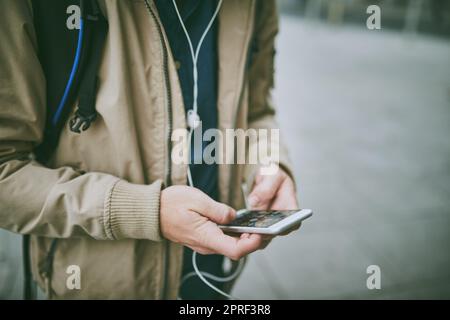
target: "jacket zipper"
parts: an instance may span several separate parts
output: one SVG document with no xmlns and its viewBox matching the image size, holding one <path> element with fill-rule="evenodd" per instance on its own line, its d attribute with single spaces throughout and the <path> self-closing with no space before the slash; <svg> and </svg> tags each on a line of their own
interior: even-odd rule
<svg viewBox="0 0 450 320">
<path fill-rule="evenodd" d="M 249 41 L 245 50 L 246 51 L 246 55 L 244 67 L 244 72 L 240 80 L 242 84 L 245 84 L 246 80 L 246 71 L 250 58 L 250 54 L 252 43 L 254 40 L 255 27 L 255 23 L 257 11 L 257 5 L 254 1 L 252 4 L 252 12 L 253 18 L 252 25 L 250 31 L 251 35 Z M 242 104 L 245 89 L 243 85 L 239 96 L 238 105 L 236 109 L 232 119 L 234 119 L 233 126 L 235 129 L 237 126 L 237 116 L 239 113 L 240 108 Z M 229 178 L 229 186 L 235 186 L 236 178 L 230 175 Z M 233 194 L 234 193 L 230 192 L 228 198 L 228 203 L 232 203 L 233 198 Z M 236 150 L 233 151 L 236 152 Z"/>
<path fill-rule="evenodd" d="M 144 0 L 147 9 L 155 23 L 158 31 L 163 53 L 163 65 L 165 81 L 166 91 L 167 110 L 168 114 L 167 144 L 168 148 L 167 153 L 167 163 L 165 172 L 164 183 L 166 187 L 171 185 L 171 172 L 172 168 L 171 159 L 171 150 L 172 146 L 171 137 L 173 124 L 172 123 L 172 108 L 171 87 L 169 78 L 168 63 L 168 49 L 165 41 L 164 36 L 161 25 L 154 11 L 149 4 L 148 0 Z M 167 270 L 169 254 L 169 244 L 163 239 L 164 243 L 162 272 L 163 283 L 161 287 L 160 296 L 161 300 L 165 298 L 167 293 L 167 288 L 168 274 Z"/>
</svg>

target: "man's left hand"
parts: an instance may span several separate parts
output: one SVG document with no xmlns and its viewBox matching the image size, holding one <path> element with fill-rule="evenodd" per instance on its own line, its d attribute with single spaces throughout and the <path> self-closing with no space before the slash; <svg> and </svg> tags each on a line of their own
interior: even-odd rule
<svg viewBox="0 0 450 320">
<path fill-rule="evenodd" d="M 248 200 L 251 209 L 256 210 L 293 210 L 299 208 L 296 196 L 295 187 L 294 183 L 287 173 L 280 168 L 275 175 L 265 175 L 257 174 L 253 187 L 249 195 Z M 265 241 L 260 249 L 265 248 L 273 238 L 273 236 L 265 236 Z M 286 235 L 295 230 L 299 229 L 302 223 L 299 223 L 281 235 Z M 247 234 L 243 234 L 242 237 L 247 237 Z"/>
<path fill-rule="evenodd" d="M 298 205 L 296 197 L 295 188 L 293 180 L 289 177 L 287 173 L 280 168 L 275 175 L 265 175 L 257 174 L 251 193 L 249 195 L 248 200 L 249 204 L 253 210 L 289 210 L 298 209 Z"/>
</svg>

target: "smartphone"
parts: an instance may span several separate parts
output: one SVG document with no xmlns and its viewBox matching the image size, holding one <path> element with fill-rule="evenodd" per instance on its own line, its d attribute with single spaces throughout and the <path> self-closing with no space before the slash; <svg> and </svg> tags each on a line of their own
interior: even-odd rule
<svg viewBox="0 0 450 320">
<path fill-rule="evenodd" d="M 238 211 L 237 216 L 230 224 L 219 226 L 223 231 L 241 233 L 254 233 L 274 235 L 280 234 L 288 230 L 293 226 L 306 219 L 312 216 L 313 212 L 309 209 L 273 211 L 247 210 L 242 210 Z"/>
</svg>

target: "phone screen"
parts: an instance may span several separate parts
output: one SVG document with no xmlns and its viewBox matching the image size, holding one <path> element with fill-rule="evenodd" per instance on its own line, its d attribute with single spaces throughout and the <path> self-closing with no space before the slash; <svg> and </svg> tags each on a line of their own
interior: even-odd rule
<svg viewBox="0 0 450 320">
<path fill-rule="evenodd" d="M 271 226 L 291 215 L 295 213 L 299 212 L 299 210 L 270 211 L 263 211 L 256 210 L 252 211 L 246 211 L 233 221 L 226 226 L 248 227 L 261 228 L 266 228 Z"/>
</svg>

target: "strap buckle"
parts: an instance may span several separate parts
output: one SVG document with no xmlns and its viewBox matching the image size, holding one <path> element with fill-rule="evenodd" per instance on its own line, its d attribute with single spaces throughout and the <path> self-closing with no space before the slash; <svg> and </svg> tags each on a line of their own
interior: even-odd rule
<svg viewBox="0 0 450 320">
<path fill-rule="evenodd" d="M 78 109 L 74 116 L 70 121 L 69 125 L 72 132 L 80 134 L 82 132 L 88 130 L 91 125 L 92 122 L 96 120 L 97 115 L 96 113 L 86 116 L 80 114 Z"/>
</svg>

